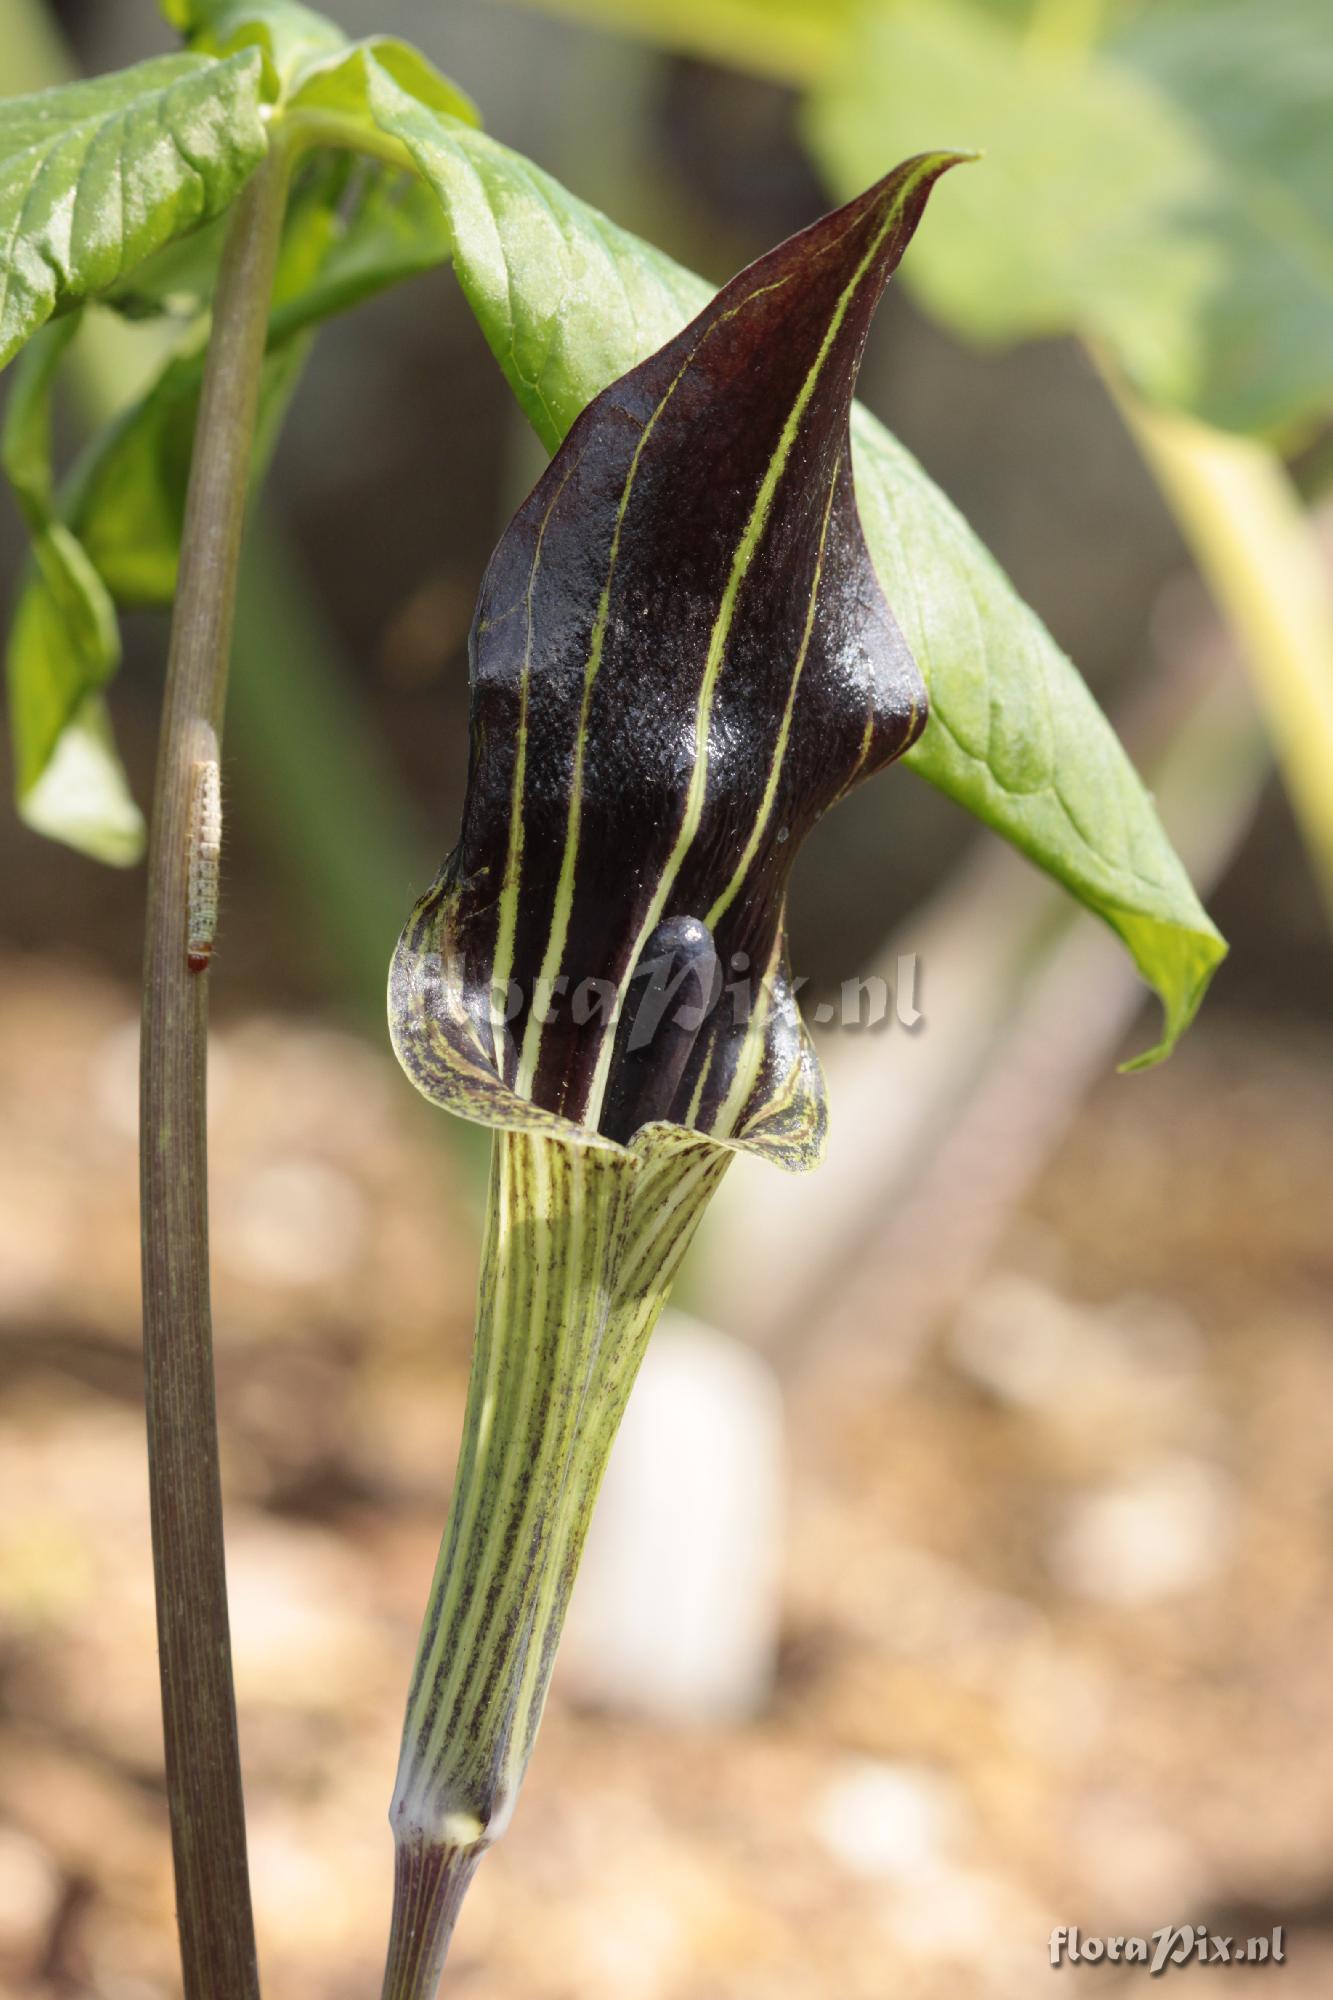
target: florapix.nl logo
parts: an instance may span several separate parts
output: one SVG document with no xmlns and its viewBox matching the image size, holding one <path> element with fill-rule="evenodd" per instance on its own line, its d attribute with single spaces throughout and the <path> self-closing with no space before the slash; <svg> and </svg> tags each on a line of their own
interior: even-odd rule
<svg viewBox="0 0 1333 2000">
<path fill-rule="evenodd" d="M 1279 1925 L 1263 1935 L 1242 1939 L 1211 1933 L 1205 1924 L 1162 1926 L 1148 1936 L 1084 1936 L 1078 1928 L 1058 1927 L 1051 1932 L 1049 1944 L 1050 1965 L 1057 1968 L 1065 1965 L 1113 1963 L 1142 1965 L 1150 1976 L 1160 1976 L 1168 1970 L 1195 1964 L 1281 1964 L 1285 1961 L 1284 1927 Z"/>
<path fill-rule="evenodd" d="M 641 959 L 623 985 L 604 977 L 561 974 L 535 979 L 530 992 L 515 978 L 491 989 L 491 1021 L 507 1028 L 534 1015 L 541 1026 L 550 1026 L 567 1017 L 576 1027 L 600 1024 L 618 1029 L 628 1013 L 629 1047 L 645 1047 L 668 1023 L 695 1031 L 713 1017 L 741 1026 L 782 999 L 801 999 L 804 1016 L 814 1025 L 856 1032 L 882 1030 L 894 1025 L 909 1031 L 920 1029 L 925 1018 L 919 1003 L 919 957 L 914 953 L 898 954 L 892 978 L 876 972 L 842 980 L 837 990 L 811 994 L 808 976 L 757 970 L 744 952 L 735 953 L 727 965 L 708 952 L 695 956 L 666 952 Z M 440 976 L 443 968 L 437 954 L 430 954 L 426 970 Z"/>
</svg>

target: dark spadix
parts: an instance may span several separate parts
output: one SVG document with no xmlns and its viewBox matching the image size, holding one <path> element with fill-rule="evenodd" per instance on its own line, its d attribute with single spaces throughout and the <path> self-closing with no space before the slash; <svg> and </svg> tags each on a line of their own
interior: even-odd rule
<svg viewBox="0 0 1333 2000">
<path fill-rule="evenodd" d="M 957 155 L 911 159 L 862 196 L 749 266 L 677 338 L 603 392 L 585 411 L 501 540 L 488 568 L 472 633 L 471 755 L 461 840 L 405 929 L 392 969 L 390 1013 L 399 1058 L 423 1092 L 466 1117 L 512 1129 L 569 1130 L 627 1141 L 641 1124 L 665 1120 L 798 1166 L 808 1164 L 823 1135 L 822 1087 L 790 990 L 782 925 L 787 877 L 803 838 L 830 804 L 904 751 L 925 724 L 925 689 L 871 568 L 854 501 L 847 420 L 870 319 L 937 179 Z M 663 1013 L 659 1078 L 622 1032 L 636 974 L 669 926 L 693 925 L 710 940 L 714 1006 L 691 1031 Z M 717 996 L 739 979 L 746 1004 Z"/>
</svg>

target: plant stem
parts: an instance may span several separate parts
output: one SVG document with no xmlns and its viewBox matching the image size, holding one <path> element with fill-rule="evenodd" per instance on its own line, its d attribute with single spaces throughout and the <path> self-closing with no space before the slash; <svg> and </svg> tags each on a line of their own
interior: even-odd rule
<svg viewBox="0 0 1333 2000">
<path fill-rule="evenodd" d="M 424 1838 L 396 1842 L 390 1953 L 385 1988 L 386 2000 L 422 2000 L 436 1992 L 462 1903 L 485 1850 L 481 1844 L 464 1847 L 436 1844 Z"/>
<path fill-rule="evenodd" d="M 1286 784 L 1328 907 L 1333 913 L 1333 583 L 1315 531 L 1279 458 L 1263 443 L 1226 434 L 1145 404 L 1121 383 L 1108 376 L 1122 412 L 1162 488 L 1220 608 L 1238 638 L 1249 666 Z"/>
<path fill-rule="evenodd" d="M 320 146 L 331 147 L 374 158 L 399 171 L 416 174 L 412 154 L 404 143 L 362 121 L 333 111 L 298 109 L 287 113 L 284 122 L 284 135 L 292 155 Z"/>
<path fill-rule="evenodd" d="M 186 908 L 194 765 L 218 757 L 237 574 L 271 286 L 280 237 L 287 176 L 285 155 L 275 150 L 256 172 L 235 205 L 220 270 L 186 504 L 180 572 L 168 659 L 150 840 L 141 1051 L 141 1208 L 144 1339 L 151 1509 L 167 1778 L 185 2000 L 258 2000 L 258 1982 L 229 1637 L 213 1367 L 208 1257 L 206 1118 L 207 978 L 186 969 Z"/>
</svg>

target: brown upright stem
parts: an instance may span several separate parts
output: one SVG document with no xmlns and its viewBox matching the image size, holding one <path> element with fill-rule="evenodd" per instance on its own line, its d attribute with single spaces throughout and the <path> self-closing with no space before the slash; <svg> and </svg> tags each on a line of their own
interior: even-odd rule
<svg viewBox="0 0 1333 2000">
<path fill-rule="evenodd" d="M 178 586 L 169 650 L 150 841 L 141 1053 L 141 1207 L 144 1346 L 151 1506 L 165 1750 L 185 2000 L 259 2000 L 229 1635 L 213 1368 L 208 1253 L 206 1122 L 207 976 L 186 969 L 187 887 L 194 764 L 218 757 L 237 574 L 270 296 L 285 199 L 286 161 L 276 150 L 258 169 L 235 205 L 220 269 L 186 505 Z"/>
</svg>

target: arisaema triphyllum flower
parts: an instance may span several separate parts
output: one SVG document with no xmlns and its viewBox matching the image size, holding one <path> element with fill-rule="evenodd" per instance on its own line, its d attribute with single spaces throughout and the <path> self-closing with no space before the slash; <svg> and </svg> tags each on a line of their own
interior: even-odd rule
<svg viewBox="0 0 1333 2000">
<path fill-rule="evenodd" d="M 952 154 L 923 155 L 746 269 L 678 336 L 590 403 L 507 530 L 488 567 L 473 628 L 471 752 L 461 839 L 403 931 L 390 974 L 390 1021 L 399 1061 L 429 1099 L 495 1131 L 474 1360 L 459 1470 L 411 1688 L 392 1817 L 399 1859 L 387 1994 L 398 2000 L 433 1993 L 457 1908 L 480 1853 L 504 1831 L 533 1745 L 570 1589 L 607 1456 L 649 1335 L 707 1200 L 738 1150 L 798 1171 L 818 1162 L 826 1118 L 820 1071 L 795 1004 L 783 935 L 786 886 L 801 842 L 828 807 L 902 753 L 925 725 L 925 688 L 873 572 L 854 502 L 848 429 L 853 390 L 873 310 Z"/>
</svg>

